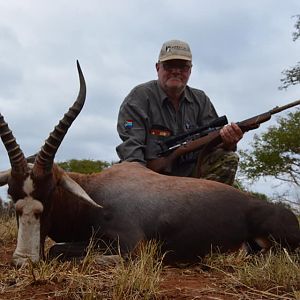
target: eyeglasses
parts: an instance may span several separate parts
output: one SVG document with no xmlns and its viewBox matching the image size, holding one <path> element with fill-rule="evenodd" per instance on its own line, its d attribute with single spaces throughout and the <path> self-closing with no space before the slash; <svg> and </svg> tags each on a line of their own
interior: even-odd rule
<svg viewBox="0 0 300 300">
<path fill-rule="evenodd" d="M 187 72 L 191 69 L 192 65 L 184 62 L 164 62 L 162 63 L 161 63 L 165 71 L 170 71 L 174 69 L 178 69 L 183 72 Z"/>
</svg>

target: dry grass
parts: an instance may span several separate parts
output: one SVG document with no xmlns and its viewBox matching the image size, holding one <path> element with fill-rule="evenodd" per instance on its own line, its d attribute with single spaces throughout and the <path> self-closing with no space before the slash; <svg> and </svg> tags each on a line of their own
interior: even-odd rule
<svg viewBox="0 0 300 300">
<path fill-rule="evenodd" d="M 238 296 L 242 291 L 244 299 L 287 299 L 285 300 L 295 299 L 300 300 L 300 252 L 290 254 L 284 249 L 276 249 L 264 255 L 256 255 L 250 256 L 241 251 L 237 253 L 225 255 L 217 254 L 210 255 L 205 258 L 203 262 L 204 266 L 218 271 L 225 275 L 225 282 L 228 292 Z"/>
<path fill-rule="evenodd" d="M 15 217 L 9 217 L 9 216 L 4 214 L 0 216 L 0 243 L 3 243 L 7 241 L 16 241 L 17 237 L 17 229 Z"/>
<path fill-rule="evenodd" d="M 153 299 L 158 295 L 159 289 L 160 276 L 162 269 L 162 257 L 160 254 L 159 245 L 155 242 L 151 241 L 139 247 L 137 255 L 138 259 L 129 258 L 127 262 L 122 261 L 121 263 L 115 271 L 114 278 L 115 276 L 112 295 L 114 299 Z"/>
<path fill-rule="evenodd" d="M 162 261 L 158 254 L 158 245 L 153 242 L 147 243 L 139 249 L 136 258 L 129 258 L 125 261 L 120 258 L 121 263 L 115 266 L 98 264 L 99 253 L 93 252 L 92 241 L 88 248 L 86 256 L 79 262 L 72 261 L 62 262 L 55 259 L 47 261 L 41 261 L 36 264 L 32 264 L 29 260 L 26 265 L 20 268 L 16 268 L 7 263 L 5 264 L 0 264 L 0 299 L 59 299 L 154 299 L 158 293 L 160 274 L 162 266 Z M 4 245 L 9 241 L 16 241 L 17 233 L 15 219 L 11 218 L 0 219 L 0 226 L 1 240 Z"/>
<path fill-rule="evenodd" d="M 17 234 L 16 223 L 14 218 L 1 217 L 0 222 L 0 244 L 2 248 L 0 266 L 0 299 L 83 299 L 87 300 L 92 299 L 166 299 L 159 289 L 162 279 L 163 270 L 167 270 L 162 265 L 162 256 L 156 243 L 150 242 L 139 248 L 136 257 L 123 260 L 117 265 L 107 265 L 99 264 L 98 253 L 93 252 L 91 244 L 84 259 L 79 262 L 62 262 L 55 259 L 48 261 L 42 261 L 34 265 L 30 263 L 18 269 L 9 264 L 11 249 L 15 246 Z M 266 299 L 270 300 L 281 299 L 289 300 L 294 299 L 300 300 L 300 253 L 288 254 L 283 248 L 278 251 L 271 252 L 266 255 L 248 256 L 243 252 L 225 255 L 215 254 L 207 256 L 196 268 L 186 267 L 184 272 L 189 275 L 194 274 L 195 282 L 199 281 L 199 285 L 193 288 L 200 296 L 203 291 L 213 296 L 217 294 L 217 300 L 222 294 L 227 299 Z M 201 279 L 204 273 L 204 278 L 211 277 L 210 286 L 201 286 Z M 181 281 L 180 289 L 184 289 L 184 275 Z M 182 269 L 177 269 L 177 276 L 183 273 Z M 169 287 L 178 290 L 178 288 L 169 283 Z"/>
<path fill-rule="evenodd" d="M 26 289 L 35 289 L 34 296 L 38 299 L 42 299 L 43 295 L 54 299 L 148 299 L 153 299 L 158 290 L 159 279 L 159 275 L 161 263 L 153 259 L 152 252 L 156 248 L 151 244 L 143 250 L 142 257 L 134 260 L 129 259 L 128 262 L 122 262 L 121 266 L 113 267 L 104 267 L 97 264 L 94 259 L 96 255 L 90 252 L 80 263 L 70 262 L 61 262 L 55 259 L 47 262 L 42 261 L 34 265 L 30 262 L 26 265 L 20 268 L 7 267 L 6 270 L 2 270 L 0 281 L 0 299 L 2 295 L 14 295 L 15 299 L 32 299 L 32 295 L 25 293 Z"/>
<path fill-rule="evenodd" d="M 284 248 L 283 251 L 279 251 L 275 253 L 270 252 L 263 256 L 256 256 L 252 258 L 251 263 L 247 264 L 242 268 L 238 270 L 237 275 L 241 282 L 248 285 L 253 285 L 259 289 L 266 290 L 270 289 L 274 287 L 274 284 L 278 288 L 284 288 L 285 291 L 290 292 L 294 290 L 300 290 L 300 256 L 296 254 L 290 255 Z"/>
</svg>

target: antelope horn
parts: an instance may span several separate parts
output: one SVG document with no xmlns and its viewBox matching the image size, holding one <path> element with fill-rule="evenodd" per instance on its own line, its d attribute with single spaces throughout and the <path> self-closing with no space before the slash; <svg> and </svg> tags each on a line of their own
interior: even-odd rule
<svg viewBox="0 0 300 300">
<path fill-rule="evenodd" d="M 9 157 L 12 170 L 13 173 L 18 174 L 24 174 L 26 171 L 27 165 L 25 157 L 20 147 L 17 143 L 15 138 L 12 132 L 9 128 L 7 123 L 5 122 L 4 118 L 0 112 L 0 133 L 2 141 L 7 151 Z"/>
<path fill-rule="evenodd" d="M 80 88 L 78 96 L 74 104 L 70 107 L 68 111 L 55 127 L 42 147 L 35 160 L 33 171 L 36 174 L 43 174 L 47 173 L 51 171 L 55 155 L 63 139 L 66 134 L 72 123 L 76 118 L 80 112 L 84 104 L 86 95 L 86 86 L 83 74 L 80 67 L 78 60 L 77 63 L 77 67 L 79 75 L 80 84 Z"/>
</svg>

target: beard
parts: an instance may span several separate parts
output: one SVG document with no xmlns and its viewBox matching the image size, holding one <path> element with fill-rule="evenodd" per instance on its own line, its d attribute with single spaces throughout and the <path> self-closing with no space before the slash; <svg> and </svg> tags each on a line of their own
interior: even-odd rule
<svg viewBox="0 0 300 300">
<path fill-rule="evenodd" d="M 167 93 L 174 94 L 181 94 L 185 88 L 186 84 L 183 83 L 182 80 L 176 80 L 176 78 L 174 79 L 171 78 L 165 83 L 164 88 Z"/>
</svg>

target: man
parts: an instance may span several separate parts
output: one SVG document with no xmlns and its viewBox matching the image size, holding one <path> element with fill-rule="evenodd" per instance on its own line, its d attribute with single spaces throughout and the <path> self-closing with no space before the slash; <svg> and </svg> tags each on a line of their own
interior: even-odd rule
<svg viewBox="0 0 300 300">
<path fill-rule="evenodd" d="M 164 43 L 161 49 L 156 67 L 158 79 L 139 85 L 132 90 L 122 103 L 119 112 L 117 130 L 123 142 L 116 149 L 121 161 L 136 161 L 146 165 L 153 159 L 164 159 L 164 157 L 158 158 L 159 146 L 158 142 L 171 135 L 177 135 L 207 124 L 219 116 L 210 100 L 203 91 L 187 86 L 192 67 L 192 55 L 189 45 L 185 42 L 177 40 L 172 40 Z M 239 160 L 235 152 L 237 143 L 244 135 L 236 124 L 232 123 L 222 128 L 220 133 L 223 143 L 214 149 L 204 149 L 195 153 L 189 153 L 179 158 L 172 167 L 170 175 L 199 177 L 231 184 L 233 183 Z"/>
</svg>

